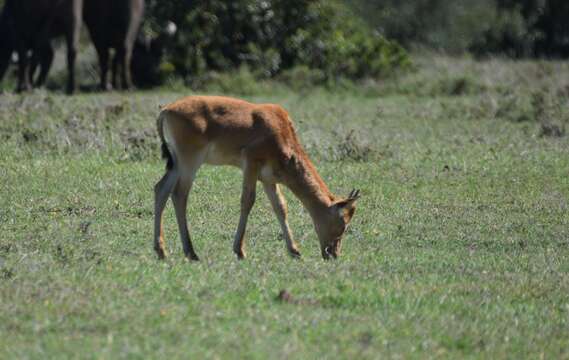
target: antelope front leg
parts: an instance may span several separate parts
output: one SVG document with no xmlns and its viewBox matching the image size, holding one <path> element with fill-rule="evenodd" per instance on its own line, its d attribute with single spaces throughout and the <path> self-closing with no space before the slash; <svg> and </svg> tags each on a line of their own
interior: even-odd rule
<svg viewBox="0 0 569 360">
<path fill-rule="evenodd" d="M 298 246 L 293 239 L 292 234 L 287 219 L 287 207 L 285 199 L 280 190 L 280 188 L 277 184 L 263 183 L 264 189 L 269 199 L 273 209 L 281 226 L 281 230 L 283 234 L 289 254 L 294 257 L 300 257 L 301 255 L 298 249 Z"/>
<path fill-rule="evenodd" d="M 249 214 L 254 204 L 256 195 L 256 185 L 258 174 L 255 166 L 250 161 L 246 161 L 243 172 L 244 177 L 243 182 L 241 198 L 241 211 L 239 223 L 235 236 L 233 247 L 233 250 L 239 259 L 244 259 L 246 256 L 244 249 L 244 240 L 247 222 Z"/>
</svg>

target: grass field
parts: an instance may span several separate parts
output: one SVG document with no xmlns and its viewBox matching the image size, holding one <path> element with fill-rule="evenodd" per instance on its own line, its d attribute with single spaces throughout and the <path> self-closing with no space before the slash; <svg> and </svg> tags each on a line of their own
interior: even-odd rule
<svg viewBox="0 0 569 360">
<path fill-rule="evenodd" d="M 0 358 L 291 358 L 569 358 L 569 144 L 565 132 L 568 122 L 569 65 L 559 63 L 449 62 L 426 64 L 416 73 L 369 88 L 301 92 L 266 87 L 245 97 L 251 101 L 280 103 L 290 111 L 303 143 L 333 192 L 346 195 L 354 186 L 364 193 L 345 241 L 339 260 L 323 262 L 309 215 L 288 191 L 291 226 L 301 246 L 302 260 L 289 259 L 269 204 L 262 191 L 250 217 L 247 261 L 237 261 L 230 249 L 239 214 L 240 172 L 231 168 L 202 167 L 189 201 L 189 224 L 200 263 L 184 262 L 171 203 L 165 214 L 166 239 L 171 257 L 159 263 L 152 249 L 152 187 L 164 172 L 154 125 L 159 106 L 186 94 L 190 91 L 86 94 L 71 97 L 40 91 L 27 96 L 0 94 Z M 290 296 L 277 298 L 284 289 Z"/>
</svg>

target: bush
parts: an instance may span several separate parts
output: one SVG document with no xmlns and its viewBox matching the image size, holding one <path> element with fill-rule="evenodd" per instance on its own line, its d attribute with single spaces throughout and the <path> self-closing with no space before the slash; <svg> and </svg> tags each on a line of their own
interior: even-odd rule
<svg viewBox="0 0 569 360">
<path fill-rule="evenodd" d="M 454 53 L 464 52 L 470 46 L 472 39 L 476 38 L 492 25 L 490 20 L 495 10 L 494 0 L 455 0 L 451 1 L 439 0 L 388 0 L 378 1 L 356 0 L 347 0 L 360 15 L 364 19 L 380 33 L 389 38 L 395 40 L 407 48 L 416 47 L 424 47 Z"/>
<path fill-rule="evenodd" d="M 534 52 L 534 48 L 533 40 L 536 36 L 535 32 L 530 24 L 524 16 L 522 8 L 515 6 L 499 8 L 489 18 L 492 24 L 478 36 L 472 39 L 469 49 L 472 53 L 478 56 L 482 56 L 494 54 L 502 54 L 515 58 L 532 56 Z"/>
<path fill-rule="evenodd" d="M 183 0 L 161 1 L 149 1 L 148 12 L 151 25 L 157 26 L 171 19 L 179 26 L 174 43 L 167 51 L 167 61 L 173 65 L 177 74 L 188 80 L 211 71 L 228 71 L 246 65 L 256 77 L 272 77 L 294 67 L 304 67 L 320 70 L 326 79 L 334 78 L 339 75 L 351 78 L 373 77 L 385 74 L 394 68 L 407 67 L 410 62 L 406 52 L 397 44 L 371 31 L 367 25 L 357 19 L 342 2 L 318 0 L 235 0 L 230 2 L 218 0 L 209 1 L 203 0 L 190 2 Z"/>
<path fill-rule="evenodd" d="M 345 12 L 343 6 L 318 3 L 313 7 L 315 21 L 303 29 L 299 29 L 286 45 L 290 53 L 296 54 L 298 64 L 322 70 L 328 79 L 340 76 L 351 78 L 375 77 L 383 75 L 397 67 L 409 67 L 410 61 L 406 52 L 397 44 L 377 34 L 370 34 L 363 24 L 359 22 L 353 14 Z"/>
<path fill-rule="evenodd" d="M 292 89 L 296 91 L 300 91 L 304 89 L 308 88 L 312 86 L 324 85 L 326 79 L 325 75 L 323 71 L 318 69 L 312 69 L 307 66 L 300 65 L 290 69 L 285 70 L 279 75 L 278 80 L 282 81 L 286 85 Z"/>
<path fill-rule="evenodd" d="M 356 0 L 345 0 L 358 10 L 360 15 L 381 33 L 407 47 L 420 46 L 455 53 L 460 53 L 470 51 L 478 55 L 502 54 L 514 57 L 569 57 L 569 28 L 566 21 L 569 16 L 569 0 L 456 0 L 452 1 L 436 0 L 388 0 L 378 1 Z"/>
<path fill-rule="evenodd" d="M 225 72 L 221 73 L 217 72 L 209 72 L 199 77 L 195 77 L 195 80 L 190 84 L 195 89 L 202 89 L 211 92 L 232 93 L 242 95 L 253 95 L 257 94 L 261 91 L 261 87 L 256 78 L 250 70 L 247 65 L 241 65 L 238 69 L 230 73 Z"/>
</svg>

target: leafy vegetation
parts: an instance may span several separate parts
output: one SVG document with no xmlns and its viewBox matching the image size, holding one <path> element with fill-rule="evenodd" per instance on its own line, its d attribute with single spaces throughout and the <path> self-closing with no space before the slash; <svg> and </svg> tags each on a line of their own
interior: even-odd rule
<svg viewBox="0 0 569 360">
<path fill-rule="evenodd" d="M 566 63 L 492 61 L 481 63 L 440 58 L 418 63 L 418 70 L 386 81 L 330 91 L 319 89 L 299 92 L 264 82 L 248 88 L 246 98 L 254 101 L 280 103 L 289 109 L 303 144 L 332 189 L 342 194 L 357 186 L 363 195 L 338 261 L 325 262 L 320 258 L 317 241 L 307 214 L 288 191 L 291 224 L 304 256 L 299 262 L 288 257 L 268 201 L 261 194 L 250 218 L 247 261 L 236 261 L 230 249 L 238 217 L 241 174 L 233 168 L 203 167 L 190 196 L 189 221 L 200 264 L 184 262 L 171 205 L 167 208 L 165 226 L 167 243 L 172 255 L 166 262 L 158 262 L 152 250 L 152 188 L 163 172 L 154 126 L 159 105 L 188 94 L 188 90 L 80 95 L 70 97 L 39 91 L 24 96 L 5 94 L 0 97 L 0 258 L 0 358 L 99 358 L 166 357 L 181 358 L 286 357 L 375 358 L 379 357 L 568 358 L 569 292 L 568 142 L 566 132 L 545 131 L 544 122 L 567 127 L 569 68 Z M 224 93 L 240 94 L 242 87 L 230 82 Z"/>
<path fill-rule="evenodd" d="M 386 74 L 394 69 L 409 67 L 410 63 L 408 55 L 399 45 L 374 33 L 340 1 L 298 0 L 280 0 L 262 1 L 258 0 L 220 1 L 192 1 L 175 0 L 171 1 L 150 1 L 148 10 L 149 28 L 158 27 L 167 21 L 174 21 L 178 26 L 178 33 L 173 44 L 168 50 L 168 60 L 172 68 L 185 79 L 192 82 L 200 81 L 200 77 L 210 71 L 229 71 L 245 65 L 252 69 L 257 77 L 266 78 L 297 66 L 304 66 L 320 71 L 328 79 L 341 75 L 350 78 L 373 77 Z"/>
<path fill-rule="evenodd" d="M 448 1 L 440 0 L 417 0 L 411 1 L 389 0 L 381 1 L 345 0 L 350 4 L 382 34 L 408 47 L 418 46 L 424 48 L 456 53 L 470 52 L 479 55 L 493 55 L 497 54 L 515 57 L 555 57 L 566 58 L 569 54 L 569 29 L 566 25 L 566 20 L 569 15 L 569 2 L 562 0 L 481 0 L 477 1 L 461 0 Z"/>
</svg>

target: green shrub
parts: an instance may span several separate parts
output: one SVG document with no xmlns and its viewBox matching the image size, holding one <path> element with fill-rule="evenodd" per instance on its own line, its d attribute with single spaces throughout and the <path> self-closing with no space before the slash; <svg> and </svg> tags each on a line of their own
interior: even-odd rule
<svg viewBox="0 0 569 360">
<path fill-rule="evenodd" d="M 166 2 L 154 0 L 149 2 L 148 13 L 151 25 L 157 26 L 171 20 L 177 24 L 178 30 L 174 42 L 167 50 L 167 61 L 173 65 L 177 74 L 190 81 L 210 71 L 225 72 L 246 65 L 255 77 L 269 78 L 295 67 L 304 67 L 320 71 L 327 80 L 339 77 L 358 78 L 382 76 L 395 68 L 407 68 L 411 61 L 404 49 L 394 42 L 372 32 L 368 26 L 351 13 L 346 5 L 339 1 L 309 0 L 236 0 L 230 2 L 218 0 L 208 1 L 204 0 L 189 2 L 182 0 L 174 0 Z"/>
<path fill-rule="evenodd" d="M 569 16 L 569 0 L 455 0 L 451 1 L 439 0 L 384 0 L 380 1 L 358 0 L 345 0 L 372 26 L 389 38 L 397 41 L 406 47 L 422 47 L 454 53 L 472 52 L 478 55 L 486 55 L 497 54 L 518 57 L 557 57 L 566 58 L 569 54 L 569 28 L 566 21 Z"/>
<path fill-rule="evenodd" d="M 478 36 L 472 39 L 469 50 L 476 55 L 480 56 L 501 53 L 511 57 L 521 57 L 530 56 L 533 52 L 531 39 L 535 36 L 518 6 L 510 9 L 503 9 L 494 13 L 491 20 L 494 25 L 490 26 Z"/>
<path fill-rule="evenodd" d="M 315 21 L 304 29 L 299 29 L 287 44 L 290 52 L 297 54 L 297 64 L 305 65 L 309 67 L 322 70 L 327 78 L 342 77 L 354 78 L 373 77 L 384 75 L 395 68 L 410 66 L 410 60 L 403 48 L 379 35 L 370 33 L 362 23 L 352 14 L 339 5 L 319 3 L 314 5 L 313 11 L 317 14 L 320 21 Z"/>
<path fill-rule="evenodd" d="M 229 94 L 245 96 L 261 94 L 269 90 L 268 86 L 261 80 L 256 77 L 246 64 L 242 64 L 239 68 L 232 71 L 219 72 L 215 71 L 209 71 L 199 76 L 194 76 L 189 84 L 195 91 L 203 91 L 207 92 Z"/>
<path fill-rule="evenodd" d="M 313 86 L 324 85 L 326 79 L 325 75 L 323 71 L 319 69 L 312 69 L 305 65 L 301 65 L 282 71 L 278 77 L 278 81 L 279 80 L 292 89 L 296 91 L 299 91 Z"/>
</svg>

